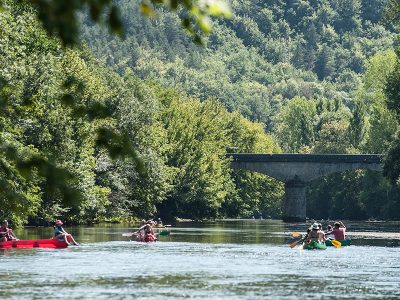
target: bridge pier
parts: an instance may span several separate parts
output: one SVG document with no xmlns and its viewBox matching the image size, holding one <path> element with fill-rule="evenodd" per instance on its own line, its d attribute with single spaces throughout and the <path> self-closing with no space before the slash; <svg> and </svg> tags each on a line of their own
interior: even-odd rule
<svg viewBox="0 0 400 300">
<path fill-rule="evenodd" d="M 305 182 L 297 180 L 295 181 L 285 182 L 285 196 L 283 217 L 283 221 L 288 222 L 304 222 L 306 219 L 306 195 L 305 190 L 306 186 Z"/>
</svg>

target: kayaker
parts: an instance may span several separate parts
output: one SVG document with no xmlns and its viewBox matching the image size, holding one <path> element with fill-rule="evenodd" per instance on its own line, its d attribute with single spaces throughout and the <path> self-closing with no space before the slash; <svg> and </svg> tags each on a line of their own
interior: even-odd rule
<svg viewBox="0 0 400 300">
<path fill-rule="evenodd" d="M 313 242 L 322 242 L 324 241 L 323 237 L 321 240 L 321 230 L 319 230 L 319 224 L 317 223 L 315 223 L 311 226 L 311 230 L 308 235 L 306 239 L 306 240 L 308 243 Z M 323 236 L 323 231 L 322 234 Z"/>
<path fill-rule="evenodd" d="M 151 241 L 155 241 L 158 239 L 155 236 L 152 226 L 152 223 L 148 224 L 146 224 L 145 232 L 145 236 L 144 241 L 147 242 Z"/>
<path fill-rule="evenodd" d="M 137 236 L 136 240 L 142 242 L 153 240 L 156 240 L 152 226 L 153 225 L 153 221 L 152 220 L 148 220 L 145 224 L 138 229 L 136 233 L 137 235 Z"/>
<path fill-rule="evenodd" d="M 321 242 L 326 240 L 325 234 L 323 230 L 322 229 L 322 224 L 320 223 L 318 223 L 319 240 Z"/>
<path fill-rule="evenodd" d="M 345 240 L 346 232 L 346 228 L 342 221 L 339 221 L 334 223 L 334 229 L 326 233 L 326 235 L 333 234 L 335 239 L 336 240 L 340 241 Z"/>
<path fill-rule="evenodd" d="M 327 228 L 325 232 L 325 237 L 328 239 L 334 239 L 334 237 L 332 233 L 333 228 L 332 225 L 327 225 Z"/>
<path fill-rule="evenodd" d="M 0 242 L 4 242 L 14 240 L 19 240 L 15 235 L 11 229 L 9 228 L 8 227 L 8 221 L 6 220 L 4 220 L 0 228 Z"/>
<path fill-rule="evenodd" d="M 63 227 L 62 228 L 63 222 L 60 220 L 56 220 L 55 222 L 54 231 L 55 237 L 66 242 L 69 246 L 70 244 L 69 240 L 71 240 L 74 245 L 78 245 L 78 243 L 74 240 L 73 236 L 65 231 Z"/>
<path fill-rule="evenodd" d="M 137 237 L 136 238 L 137 241 L 144 241 L 144 239 L 146 231 L 145 232 L 146 227 L 146 223 L 143 223 L 145 224 L 141 226 L 136 232 Z"/>
</svg>

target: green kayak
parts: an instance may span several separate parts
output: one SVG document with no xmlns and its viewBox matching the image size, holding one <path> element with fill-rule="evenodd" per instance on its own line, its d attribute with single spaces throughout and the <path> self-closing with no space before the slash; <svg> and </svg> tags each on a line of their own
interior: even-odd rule
<svg viewBox="0 0 400 300">
<path fill-rule="evenodd" d="M 347 240 L 339 240 L 339 241 L 341 244 L 341 246 L 350 246 L 351 242 L 351 240 L 349 239 L 345 239 Z M 327 240 L 325 241 L 326 245 L 327 246 L 333 246 L 331 240 Z"/>
<path fill-rule="evenodd" d="M 321 250 L 325 250 L 327 247 L 328 246 L 324 243 L 319 243 L 315 241 L 308 243 L 304 243 L 303 248 L 303 249 L 308 250 L 315 250 L 313 249 Z"/>
</svg>

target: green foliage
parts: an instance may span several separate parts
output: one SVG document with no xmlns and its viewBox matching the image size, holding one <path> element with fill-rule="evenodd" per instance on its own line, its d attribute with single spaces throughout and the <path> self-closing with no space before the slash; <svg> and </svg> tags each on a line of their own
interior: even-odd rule
<svg viewBox="0 0 400 300">
<path fill-rule="evenodd" d="M 44 29 L 51 35 L 59 37 L 64 45 L 75 45 L 78 41 L 79 23 L 77 19 L 77 13 L 87 9 L 91 19 L 95 22 L 105 24 L 114 33 L 123 36 L 125 31 L 120 15 L 121 13 L 118 3 L 110 0 L 82 0 L 68 1 L 52 0 L 48 1 L 38 0 L 20 0 L 16 1 L 27 7 L 31 7 L 38 12 L 38 17 L 43 24 Z M 178 15 L 181 19 L 182 25 L 193 37 L 195 41 L 201 42 L 201 36 L 200 32 L 209 33 L 212 28 L 210 16 L 219 17 L 231 17 L 231 12 L 227 3 L 222 0 L 214 0 L 201 2 L 189 0 L 177 0 L 173 1 L 159 0 L 139 1 L 141 13 L 146 16 L 153 17 L 156 15 L 156 7 L 164 7 L 173 11 L 184 11 Z M 11 1 L 6 0 L 4 4 L 0 1 L 0 9 L 8 9 Z"/>
<path fill-rule="evenodd" d="M 231 1 L 234 13 L 231 19 L 214 21 L 213 30 L 201 48 L 194 45 L 180 26 L 180 22 L 199 42 L 200 34 L 210 32 L 209 15 L 228 16 L 227 6 L 217 1 L 194 2 L 190 1 L 75 1 L 66 5 L 65 1 L 14 1 L 6 0 L 0 15 L 0 186 L 3 192 L 0 198 L 0 215 L 21 224 L 29 220 L 38 223 L 60 217 L 77 222 L 145 218 L 160 214 L 164 216 L 199 219 L 217 217 L 280 216 L 283 185 L 264 175 L 230 170 L 227 149 L 243 152 L 276 153 L 282 151 L 309 153 L 389 153 L 385 171 L 394 183 L 399 177 L 398 124 L 396 120 L 399 73 L 394 51 L 384 51 L 392 47 L 395 35 L 391 25 L 384 27 L 378 17 L 385 1 L 338 0 L 326 1 L 255 1 L 251 2 Z M 309 211 L 312 217 L 337 218 L 399 218 L 399 190 L 375 173 L 358 171 L 339 174 L 314 182 L 309 189 Z M 76 43 L 78 31 L 89 46 L 71 49 L 62 46 Z M 105 29 L 94 25 L 92 21 L 105 24 L 115 32 L 123 33 L 124 39 L 109 35 Z M 167 13 L 162 7 L 177 10 L 178 14 Z M 62 39 L 48 37 L 48 32 Z"/>
<path fill-rule="evenodd" d="M 163 106 L 160 117 L 166 130 L 162 148 L 167 159 L 167 163 L 173 178 L 172 184 L 173 188 L 165 201 L 157 206 L 163 215 L 197 219 L 216 217 L 220 215 L 231 216 L 246 216 L 250 210 L 255 212 L 261 203 L 267 206 L 266 211 L 272 206 L 280 205 L 280 195 L 263 195 L 259 192 L 255 195 L 250 195 L 241 198 L 241 193 L 246 192 L 250 189 L 255 189 L 263 183 L 266 189 L 275 190 L 277 185 L 273 181 L 248 174 L 234 175 L 233 182 L 230 174 L 229 159 L 225 157 L 227 147 L 247 151 L 273 151 L 278 148 L 271 137 L 266 136 L 261 125 L 253 124 L 237 114 L 229 114 L 222 105 L 212 100 L 208 100 L 202 103 L 198 100 L 186 99 L 175 92 L 162 91 L 159 95 Z M 249 176 L 259 181 L 244 179 Z M 279 215 L 271 209 L 270 214 Z"/>
<path fill-rule="evenodd" d="M 312 146 L 315 140 L 315 134 L 314 127 L 316 120 L 315 118 L 317 113 L 316 106 L 314 101 L 299 97 L 296 97 L 290 101 L 288 105 L 284 108 L 283 108 L 278 116 L 278 127 L 276 131 L 280 141 L 282 141 L 282 146 L 284 150 L 293 153 L 297 153 L 301 151 L 301 149 L 308 148 Z"/>
<path fill-rule="evenodd" d="M 226 152 L 235 142 L 230 122 L 232 117 L 236 120 L 235 131 L 246 130 L 246 145 L 251 149 L 262 151 L 279 149 L 272 138 L 266 135 L 261 124 L 253 124 L 237 114 L 228 113 L 225 107 L 213 100 L 203 102 L 185 97 L 180 93 L 138 79 L 129 68 L 120 76 L 93 58 L 88 49 L 64 49 L 59 42 L 46 36 L 34 14 L 29 8 L 8 2 L 8 9 L 0 14 L 1 29 L 0 44 L 0 69 L 2 74 L 0 124 L 1 147 L 0 182 L 3 193 L 0 199 L 2 217 L 11 218 L 18 225 L 29 220 L 37 225 L 60 218 L 76 222 L 90 222 L 107 219 L 147 218 L 161 212 L 166 216 L 199 219 L 224 215 L 223 204 L 229 201 L 240 205 L 243 201 L 238 197 L 239 189 L 235 186 Z M 261 207 L 273 214 L 280 205 L 280 193 L 273 197 L 258 195 L 256 211 Z M 275 191 L 276 183 L 263 179 L 267 189 Z M 248 186 L 256 187 L 257 182 L 247 182 Z M 243 216 L 245 212 L 240 211 L 237 215 Z"/>
<path fill-rule="evenodd" d="M 229 195 L 227 199 L 223 204 L 221 211 L 222 215 L 226 217 L 241 217 L 262 216 L 272 218 L 281 218 L 282 212 L 283 184 L 274 179 L 262 174 L 240 170 L 236 170 L 232 175 L 236 188 L 236 193 Z M 236 113 L 234 114 L 226 121 L 229 132 L 233 152 L 246 153 L 278 153 L 281 151 L 279 147 L 272 137 L 265 134 L 263 124 L 252 123 Z"/>
<path fill-rule="evenodd" d="M 362 10 L 382 11 L 382 3 L 374 1 L 345 0 L 347 1 L 293 1 L 289 3 L 281 1 L 254 1 L 250 3 L 239 1 L 232 1 L 233 18 L 228 20 L 219 20 L 214 22 L 214 29 L 201 48 L 193 45 L 183 31 L 179 29 L 179 19 L 174 15 L 167 12 L 159 13 L 156 20 L 144 18 L 140 15 L 140 8 L 136 1 L 126 1 L 119 3 L 122 22 L 127 29 L 125 40 L 108 35 L 106 31 L 92 24 L 88 18 L 81 14 L 83 25 L 81 33 L 82 40 L 87 43 L 97 56 L 121 74 L 128 68 L 141 78 L 154 80 L 164 86 L 176 88 L 202 100 L 214 97 L 227 107 L 229 111 L 238 111 L 251 120 L 265 123 L 270 131 L 275 126 L 275 117 L 282 107 L 296 96 L 303 96 L 309 99 L 325 98 L 329 100 L 340 98 L 345 105 L 352 109 L 355 101 L 355 91 L 360 82 L 360 76 L 365 70 L 367 60 L 379 51 L 383 51 L 392 47 L 395 35 L 391 26 L 387 28 L 373 20 L 370 13 L 363 14 Z"/>
<path fill-rule="evenodd" d="M 341 149 L 340 153 L 350 152 L 383 153 L 388 153 L 387 161 L 391 164 L 386 163 L 384 169 L 386 176 L 394 183 L 398 177 L 397 151 L 395 138 L 398 125 L 396 121 L 395 114 L 387 109 L 386 104 L 387 99 L 384 92 L 389 76 L 396 64 L 396 57 L 393 51 L 387 51 L 383 53 L 378 53 L 367 62 L 367 70 L 362 79 L 362 83 L 358 88 L 356 96 L 357 101 L 348 124 L 349 138 L 347 142 L 344 135 L 339 132 L 327 136 L 327 140 L 322 145 L 327 146 L 331 145 L 339 148 L 348 143 L 348 150 Z M 390 185 L 389 181 L 380 174 L 375 172 L 356 171 L 343 174 L 336 174 L 312 183 L 307 193 L 308 199 L 307 208 L 310 215 L 316 218 L 347 218 L 362 219 L 366 218 L 397 219 L 400 213 L 399 206 L 399 189 Z M 336 140 L 334 144 L 330 142 Z"/>
</svg>

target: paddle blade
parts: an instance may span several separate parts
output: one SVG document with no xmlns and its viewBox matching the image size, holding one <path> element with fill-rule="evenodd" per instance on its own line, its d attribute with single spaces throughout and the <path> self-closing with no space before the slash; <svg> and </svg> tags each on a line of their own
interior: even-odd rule
<svg viewBox="0 0 400 300">
<path fill-rule="evenodd" d="M 333 246 L 337 247 L 335 248 L 340 248 L 341 247 L 341 243 L 340 242 L 336 240 L 332 240 L 331 242 Z"/>
<path fill-rule="evenodd" d="M 299 241 L 296 241 L 290 244 L 290 248 L 294 248 L 297 244 Z"/>
<path fill-rule="evenodd" d="M 133 233 L 123 233 L 122 236 L 127 237 L 132 237 L 133 235 Z"/>
<path fill-rule="evenodd" d="M 293 232 L 292 235 L 294 237 L 298 237 L 302 235 L 300 232 Z"/>
</svg>

